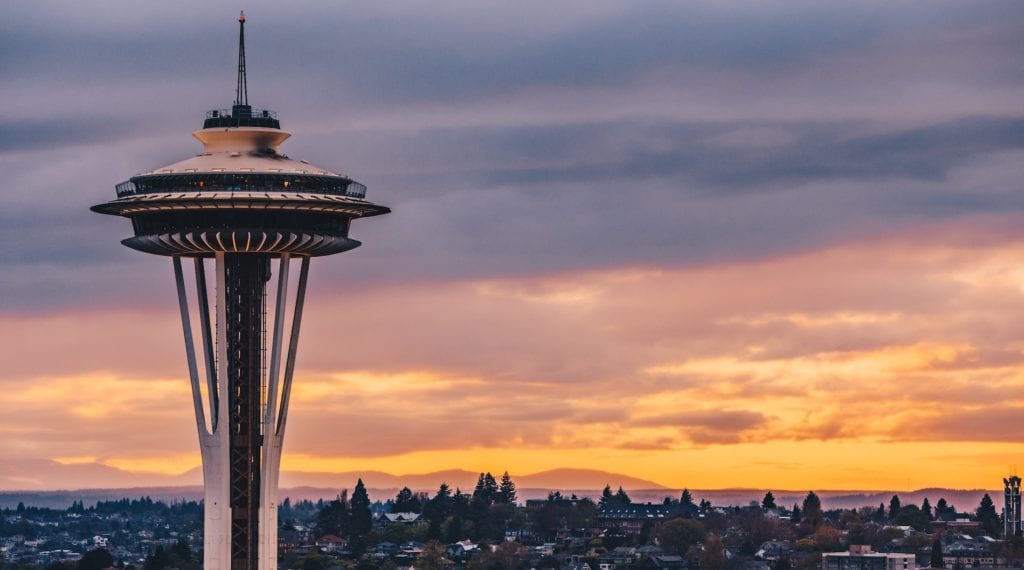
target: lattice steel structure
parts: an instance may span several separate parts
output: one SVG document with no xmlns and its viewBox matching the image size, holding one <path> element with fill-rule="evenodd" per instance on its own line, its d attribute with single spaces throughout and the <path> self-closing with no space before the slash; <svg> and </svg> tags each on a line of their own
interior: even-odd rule
<svg viewBox="0 0 1024 570">
<path fill-rule="evenodd" d="M 289 137 L 272 111 L 254 110 L 248 104 L 245 66 L 243 14 L 239 19 L 239 56 L 236 95 L 232 109 L 208 112 L 203 129 L 192 133 L 205 147 L 201 154 L 177 163 L 140 174 L 116 186 L 117 199 L 91 208 L 97 212 L 131 218 L 134 235 L 121 243 L 138 251 L 171 257 L 176 282 L 204 473 L 204 566 L 206 570 L 273 570 L 277 568 L 277 484 L 310 258 L 349 250 L 361 244 L 348 236 L 351 219 L 389 213 L 389 209 L 365 200 L 366 187 L 350 178 L 279 154 L 279 145 Z M 182 258 L 193 259 L 195 302 L 190 305 Z M 295 263 L 300 268 L 290 316 L 287 309 L 290 294 L 289 273 Z M 268 283 L 273 288 L 275 301 L 271 315 L 267 314 Z M 197 358 L 193 330 L 200 330 L 201 354 Z M 213 295 L 206 276 L 210 265 L 214 271 Z M 268 326 L 272 327 L 268 360 L 266 343 Z M 199 362 L 205 371 L 205 384 L 200 379 Z M 276 265 L 277 280 L 271 284 Z M 215 301 L 211 318 L 211 295 Z"/>
<path fill-rule="evenodd" d="M 1021 478 L 1015 474 L 1009 477 L 1004 479 L 1004 538 L 1008 539 L 1022 534 L 1021 489 Z"/>
</svg>

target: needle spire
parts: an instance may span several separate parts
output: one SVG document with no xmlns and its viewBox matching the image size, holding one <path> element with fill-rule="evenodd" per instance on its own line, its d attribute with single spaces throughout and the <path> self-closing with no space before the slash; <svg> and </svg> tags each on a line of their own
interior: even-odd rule
<svg viewBox="0 0 1024 570">
<path fill-rule="evenodd" d="M 248 105 L 247 98 L 247 86 L 245 60 L 244 31 L 244 27 L 246 19 L 243 11 L 240 15 L 238 20 L 240 25 L 239 32 L 239 45 L 238 68 L 236 91 L 236 97 L 233 105 Z"/>
</svg>

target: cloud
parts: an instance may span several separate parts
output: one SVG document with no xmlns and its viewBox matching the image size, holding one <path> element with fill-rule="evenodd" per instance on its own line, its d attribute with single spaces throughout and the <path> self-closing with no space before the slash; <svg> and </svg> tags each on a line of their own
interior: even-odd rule
<svg viewBox="0 0 1024 570">
<path fill-rule="evenodd" d="M 993 418 L 1013 417 L 1024 331 L 1012 315 L 1020 314 L 1022 137 L 1019 4 L 1008 2 L 919 6 L 715 3 L 620 5 L 520 3 L 516 7 L 316 4 L 297 7 L 258 2 L 248 9 L 250 90 L 255 104 L 276 109 L 295 134 L 285 152 L 342 171 L 370 185 L 370 197 L 395 208 L 392 215 L 353 224 L 362 249 L 314 263 L 288 449 L 310 465 L 449 465 L 467 454 L 550 468 L 560 461 L 633 465 L 653 478 L 693 476 L 695 459 L 719 465 L 812 456 L 846 474 L 852 465 L 821 446 L 876 452 L 881 444 L 894 462 L 920 460 L 933 445 L 977 444 L 993 455 L 1010 449 Z M 12 458 L 93 457 L 107 465 L 165 468 L 195 454 L 169 263 L 117 245 L 130 231 L 127 221 L 93 215 L 87 207 L 113 197 L 112 185 L 140 171 L 180 159 L 199 150 L 188 135 L 206 111 L 230 101 L 234 76 L 234 13 L 212 18 L 208 10 L 115 3 L 105 11 L 69 6 L 12 7 L 1 24 L 0 165 L 6 180 L 0 199 L 0 360 L 6 364 L 0 385 L 25 403 L 0 424 L 4 453 Z M 946 425 L 984 441 L 967 442 Z"/>
<path fill-rule="evenodd" d="M 396 208 L 390 217 L 355 224 L 354 236 L 366 242 L 362 249 L 316 268 L 332 284 L 523 276 L 631 265 L 682 266 L 781 254 L 910 227 L 923 218 L 955 219 L 973 213 L 1019 210 L 1020 94 L 1013 39 L 1021 32 L 1013 4 L 992 3 L 983 8 L 952 3 L 928 10 L 882 5 L 823 9 L 812 3 L 781 3 L 752 10 L 739 2 L 596 7 L 592 3 L 463 9 L 319 5 L 300 10 L 259 3 L 250 8 L 250 90 L 257 104 L 276 108 L 295 135 L 286 149 L 289 154 L 350 173 L 371 186 L 371 197 Z M 233 94 L 233 13 L 220 21 L 203 10 L 171 10 L 122 4 L 116 21 L 88 10 L 43 5 L 9 10 L 0 58 L 8 77 L 0 96 L 6 115 L 0 123 L 0 163 L 7 177 L 0 205 L 5 278 L 0 281 L 1 311 L 19 313 L 110 304 L 127 297 L 141 303 L 162 303 L 156 263 L 116 245 L 129 232 L 128 223 L 88 213 L 87 206 L 112 198 L 112 185 L 136 172 L 180 159 L 199 149 L 188 136 L 207 108 L 224 106 Z"/>
</svg>

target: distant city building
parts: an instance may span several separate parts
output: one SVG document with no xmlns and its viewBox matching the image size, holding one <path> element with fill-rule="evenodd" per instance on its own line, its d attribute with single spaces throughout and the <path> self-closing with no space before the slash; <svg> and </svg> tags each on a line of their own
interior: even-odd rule
<svg viewBox="0 0 1024 570">
<path fill-rule="evenodd" d="M 915 554 L 873 552 L 868 545 L 851 545 L 848 552 L 826 553 L 822 554 L 822 570 L 916 570 Z"/>
<path fill-rule="evenodd" d="M 1004 495 L 1004 537 L 1020 536 L 1022 531 L 1021 504 L 1021 493 L 1020 495 L 1021 478 L 1015 475 L 1004 479 L 1005 490 Z"/>
<path fill-rule="evenodd" d="M 640 504 L 633 503 L 629 504 L 612 504 L 600 506 L 599 519 L 605 524 L 611 527 L 616 527 L 629 534 L 639 534 L 645 523 L 659 523 L 672 518 L 681 517 L 693 517 L 697 515 L 697 507 L 690 505 Z"/>
</svg>

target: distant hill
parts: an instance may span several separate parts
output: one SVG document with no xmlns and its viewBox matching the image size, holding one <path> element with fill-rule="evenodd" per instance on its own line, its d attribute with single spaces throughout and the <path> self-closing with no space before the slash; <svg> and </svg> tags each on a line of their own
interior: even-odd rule
<svg viewBox="0 0 1024 570">
<path fill-rule="evenodd" d="M 62 464 L 51 461 L 37 461 L 30 464 L 0 466 L 0 488 L 15 489 L 10 491 L 0 491 L 0 507 L 16 506 L 19 501 L 38 506 L 64 507 L 79 499 L 86 504 L 118 498 L 148 496 L 169 501 L 201 498 L 202 469 L 197 468 L 175 475 L 130 472 L 99 464 Z M 334 498 L 341 489 L 351 489 L 361 477 L 373 498 L 384 500 L 394 496 L 404 485 L 418 491 L 433 493 L 442 483 L 471 492 L 480 473 L 463 470 L 445 470 L 430 473 L 395 475 L 379 471 L 344 472 L 340 473 L 283 471 L 281 477 L 282 494 L 297 499 Z M 665 489 L 657 483 L 625 475 L 586 469 L 556 469 L 533 474 L 512 476 L 517 485 L 521 499 L 544 497 L 551 491 L 576 492 L 582 496 L 599 492 L 606 484 L 627 489 Z M 89 481 L 102 481 L 92 489 L 69 490 Z"/>
<path fill-rule="evenodd" d="M 0 492 L 0 507 L 15 507 L 19 501 L 33 506 L 63 508 L 78 500 L 88 505 L 97 501 L 146 496 L 167 501 L 201 499 L 201 470 L 197 468 L 175 475 L 131 472 L 95 463 L 65 464 L 44 460 L 31 462 L 0 462 L 0 489 L 13 489 Z M 372 498 L 383 500 L 393 497 L 403 485 L 432 494 L 442 482 L 465 491 L 472 491 L 479 473 L 463 470 L 445 470 L 430 473 L 395 475 L 379 471 L 344 472 L 340 473 L 284 471 L 281 477 L 282 495 L 298 499 L 332 499 L 342 489 L 352 489 L 359 478 L 363 479 Z M 551 490 L 581 496 L 597 497 L 605 484 L 626 489 L 634 502 L 660 502 L 667 496 L 678 498 L 682 489 L 669 489 L 655 482 L 598 470 L 562 468 L 526 475 L 511 475 L 517 486 L 519 499 L 545 498 Z M 998 502 L 1001 491 L 966 490 L 931 488 L 909 492 L 841 490 L 817 491 L 825 508 L 850 508 L 888 504 L 892 495 L 898 494 L 904 504 L 920 504 L 927 496 L 933 505 L 942 497 L 961 511 L 974 511 L 986 491 Z M 766 489 L 727 489 L 707 490 L 691 489 L 695 499 L 705 498 L 717 505 L 744 505 L 763 499 Z M 807 491 L 772 489 L 778 504 L 785 506 L 802 503 Z M 83 486 L 96 487 L 91 489 L 63 490 Z"/>
<path fill-rule="evenodd" d="M 351 488 L 360 477 L 368 487 L 379 489 L 399 489 L 405 486 L 418 491 L 435 491 L 442 482 L 454 488 L 470 491 L 475 485 L 480 473 L 463 470 L 448 470 L 421 474 L 394 475 L 378 471 L 362 472 L 327 473 L 286 471 L 282 473 L 281 482 L 282 487 L 322 487 Z M 626 489 L 664 489 L 657 483 L 625 475 L 590 469 L 570 469 L 566 468 L 525 475 L 511 475 L 518 488 L 543 488 L 546 494 L 548 490 L 587 489 L 602 489 L 606 484 L 616 488 L 620 485 Z M 492 473 L 497 479 L 502 473 Z"/>
<path fill-rule="evenodd" d="M 201 500 L 203 488 L 197 486 L 145 487 L 60 491 L 0 491 L 0 508 L 14 508 L 20 501 L 30 506 L 65 508 L 75 501 L 81 501 L 88 506 L 98 501 L 146 496 L 167 502 L 186 500 Z M 909 492 L 877 491 L 817 491 L 825 508 L 858 508 L 864 506 L 876 507 L 880 503 L 887 504 L 893 494 L 898 494 L 904 504 L 920 504 L 927 496 L 933 506 L 941 497 L 961 511 L 974 511 L 985 492 L 999 500 L 999 494 L 993 490 L 963 490 L 934 488 Z M 696 500 L 706 499 L 716 506 L 746 505 L 755 500 L 760 501 L 767 490 L 761 489 L 741 489 L 707 490 L 693 489 L 692 493 Z M 329 500 L 335 497 L 341 487 L 300 486 L 281 489 L 281 496 L 297 500 Z M 553 490 L 596 499 L 600 494 L 600 489 L 519 487 L 517 495 L 520 501 L 545 497 Z M 627 489 L 631 498 L 636 503 L 650 502 L 659 503 L 667 496 L 678 497 L 682 491 L 678 489 Z M 772 490 L 778 504 L 788 506 L 801 503 L 806 495 L 804 491 Z M 383 488 L 372 486 L 367 489 L 371 498 L 382 500 L 394 497 L 400 487 Z"/>
<path fill-rule="evenodd" d="M 87 488 L 105 488 L 116 489 L 140 487 L 164 487 L 197 486 L 202 485 L 202 470 L 197 467 L 176 475 L 132 472 L 96 463 L 64 464 L 47 460 L 11 462 L 0 466 L 0 489 L 19 490 L 40 490 Z M 435 491 L 443 481 L 454 488 L 473 489 L 480 473 L 463 470 L 446 470 L 420 474 L 405 474 L 395 475 L 381 471 L 319 472 L 285 471 L 281 473 L 281 488 L 300 487 L 333 488 L 335 493 L 341 488 L 352 488 L 360 477 L 368 487 L 383 489 L 399 489 L 404 486 L 423 491 Z M 654 482 L 620 474 L 588 469 L 556 469 L 533 474 L 511 476 L 520 488 L 564 489 L 601 489 L 607 484 L 628 489 L 659 489 L 664 487 Z"/>
</svg>

